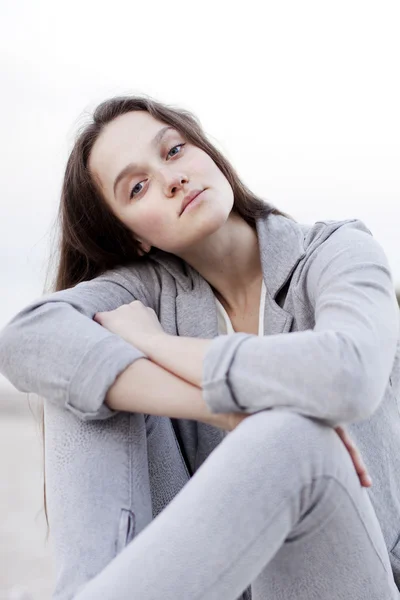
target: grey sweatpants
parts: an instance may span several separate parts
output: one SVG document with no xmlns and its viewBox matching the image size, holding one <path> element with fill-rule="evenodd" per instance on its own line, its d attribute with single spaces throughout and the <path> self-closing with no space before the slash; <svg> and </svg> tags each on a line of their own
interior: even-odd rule
<svg viewBox="0 0 400 600">
<path fill-rule="evenodd" d="M 361 487 L 350 457 L 336 433 L 320 423 L 287 411 L 275 409 L 254 414 L 246 419 L 221 442 L 191 479 L 161 513 L 123 549 L 117 557 L 79 591 L 76 600 L 236 600 L 251 583 L 253 600 L 387 600 L 399 598 L 383 537 L 366 489 Z"/>
</svg>

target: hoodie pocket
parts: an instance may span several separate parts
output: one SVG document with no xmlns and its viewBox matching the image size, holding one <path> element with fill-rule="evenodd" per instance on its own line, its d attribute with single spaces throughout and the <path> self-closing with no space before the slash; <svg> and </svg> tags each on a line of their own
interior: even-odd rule
<svg viewBox="0 0 400 600">
<path fill-rule="evenodd" d="M 396 542 L 392 548 L 391 550 L 391 554 L 394 556 L 399 560 L 400 560 L 400 535 L 399 535 Z"/>
<path fill-rule="evenodd" d="M 133 512 L 128 509 L 122 508 L 121 511 L 120 516 L 118 533 L 116 545 L 116 552 L 117 554 L 123 550 L 130 541 L 134 538 L 135 532 L 135 516 Z"/>
<path fill-rule="evenodd" d="M 400 536 L 399 536 L 396 543 L 391 550 L 390 555 L 390 560 L 393 573 L 396 584 L 400 590 Z"/>
</svg>

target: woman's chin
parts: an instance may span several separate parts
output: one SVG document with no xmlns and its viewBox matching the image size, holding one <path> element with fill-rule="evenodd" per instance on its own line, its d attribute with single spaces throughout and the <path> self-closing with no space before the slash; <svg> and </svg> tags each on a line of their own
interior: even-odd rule
<svg viewBox="0 0 400 600">
<path fill-rule="evenodd" d="M 221 210 L 215 211 L 211 214 L 204 215 L 200 215 L 193 229 L 194 233 L 194 236 L 197 240 L 199 242 L 203 239 L 208 237 L 216 233 L 219 229 L 225 225 L 229 217 L 230 213 L 225 210 Z"/>
<path fill-rule="evenodd" d="M 185 251 L 194 249 L 197 245 L 201 245 L 205 240 L 214 234 L 227 223 L 231 210 L 228 210 L 228 207 L 218 206 L 211 210 L 197 211 L 197 214 L 192 215 L 193 218 L 186 220 L 183 227 L 178 227 L 173 237 L 172 244 L 169 243 L 170 240 L 165 240 L 165 243 L 161 245 L 163 250 L 170 253 L 178 255 L 185 254 Z"/>
</svg>

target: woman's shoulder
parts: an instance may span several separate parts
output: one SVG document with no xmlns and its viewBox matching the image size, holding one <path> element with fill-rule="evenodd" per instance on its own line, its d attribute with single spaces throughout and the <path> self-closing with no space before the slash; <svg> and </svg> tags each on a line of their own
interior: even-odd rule
<svg viewBox="0 0 400 600">
<path fill-rule="evenodd" d="M 328 241 L 336 243 L 345 243 L 350 240 L 361 240 L 370 241 L 373 236 L 372 232 L 362 220 L 357 218 L 351 218 L 338 220 L 328 219 L 321 219 L 313 223 L 300 222 L 288 215 L 280 214 L 269 214 L 267 218 L 262 218 L 257 221 L 257 228 L 262 249 L 264 254 L 281 255 L 284 248 L 286 254 L 308 256 Z"/>
<path fill-rule="evenodd" d="M 368 288 L 384 286 L 387 293 L 395 298 L 393 277 L 388 258 L 382 245 L 374 236 L 372 232 L 362 220 L 355 218 L 343 220 L 320 220 L 311 225 L 298 223 L 294 224 L 302 231 L 303 239 L 303 253 L 293 274 L 292 284 L 299 290 L 306 296 L 310 293 L 313 297 L 318 291 L 334 286 L 338 289 L 347 285 L 354 288 L 364 286 Z"/>
<path fill-rule="evenodd" d="M 350 267 L 351 263 L 362 268 L 363 263 L 374 263 L 390 271 L 389 262 L 382 245 L 374 236 L 370 228 L 359 218 L 342 220 L 320 220 L 310 226 L 300 225 L 304 235 L 304 259 L 309 265 L 318 263 L 321 269 L 325 265 L 338 265 Z"/>
<path fill-rule="evenodd" d="M 304 234 L 304 243 L 305 249 L 310 250 L 314 249 L 326 242 L 333 234 L 335 240 L 339 239 L 343 242 L 352 239 L 366 239 L 365 234 L 370 237 L 373 236 L 372 232 L 362 220 L 357 218 L 350 218 L 342 220 L 333 220 L 331 219 L 319 220 L 312 224 L 299 223 L 298 225 Z M 360 232 L 362 232 L 360 237 Z"/>
<path fill-rule="evenodd" d="M 351 218 L 338 220 L 328 219 L 322 219 L 312 223 L 303 223 L 287 217 L 279 216 L 277 224 L 272 227 L 275 235 L 281 230 L 280 245 L 285 244 L 285 231 L 287 240 L 293 245 L 297 244 L 300 251 L 300 263 L 312 263 L 320 254 L 322 261 L 329 261 L 341 254 L 346 254 L 348 259 L 352 257 L 360 259 L 373 256 L 387 264 L 387 258 L 382 246 L 374 236 L 370 228 L 360 218 Z"/>
<path fill-rule="evenodd" d="M 312 272 L 323 270 L 329 265 L 353 262 L 362 263 L 364 259 L 371 259 L 388 265 L 383 249 L 374 238 L 370 230 L 362 220 L 356 218 L 340 220 L 319 220 L 314 223 L 301 223 L 286 215 L 279 215 L 271 214 L 268 218 L 257 222 L 262 262 L 271 293 L 275 294 L 290 277 L 291 285 L 302 282 Z"/>
<path fill-rule="evenodd" d="M 153 249 L 148 257 L 109 269 L 94 279 L 97 283 L 110 284 L 113 288 L 116 285 L 138 295 L 149 306 L 157 305 L 161 293 L 171 296 L 176 294 L 179 287 L 184 289 L 193 287 L 193 270 L 180 258 L 172 254 L 161 251 L 157 249 Z"/>
</svg>

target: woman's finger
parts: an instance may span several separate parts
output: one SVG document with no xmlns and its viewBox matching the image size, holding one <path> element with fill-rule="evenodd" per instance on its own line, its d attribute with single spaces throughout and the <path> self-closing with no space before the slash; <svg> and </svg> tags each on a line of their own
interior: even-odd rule
<svg viewBox="0 0 400 600">
<path fill-rule="evenodd" d="M 351 438 L 348 434 L 346 430 L 341 427 L 337 427 L 336 431 L 346 448 L 349 453 L 355 467 L 357 473 L 359 477 L 361 485 L 364 487 L 369 487 L 372 485 L 372 481 L 369 475 L 366 467 L 363 461 L 360 453 L 358 449 Z"/>
</svg>

